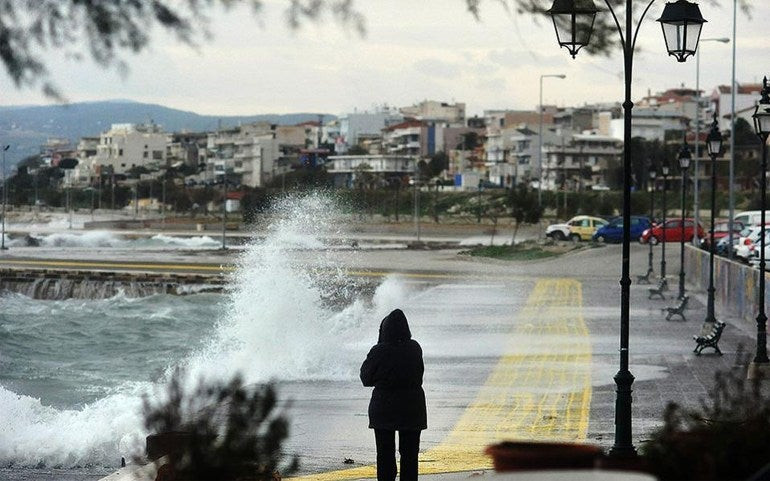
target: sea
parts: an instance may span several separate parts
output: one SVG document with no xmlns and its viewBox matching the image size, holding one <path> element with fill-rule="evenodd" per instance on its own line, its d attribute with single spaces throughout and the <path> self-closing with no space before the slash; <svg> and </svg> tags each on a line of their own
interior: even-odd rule
<svg viewBox="0 0 770 481">
<path fill-rule="evenodd" d="M 141 408 L 143 399 L 159 400 L 174 370 L 183 367 L 188 385 L 200 379 L 229 379 L 237 372 L 251 385 L 276 380 L 298 383 L 311 383 L 357 379 L 359 365 L 377 334 L 372 332 L 372 319 L 380 319 L 408 295 L 404 282 L 388 277 L 365 289 L 348 276 L 337 254 L 332 260 L 323 239 L 341 228 L 339 209 L 330 197 L 310 194 L 280 200 L 269 214 L 267 234 L 242 246 L 236 267 L 223 294 L 166 295 L 132 298 L 122 294 L 106 299 L 39 300 L 8 292 L 0 296 L 0 479 L 24 480 L 47 479 L 74 481 L 97 479 L 116 470 L 122 458 L 129 460 L 142 455 L 146 437 Z M 110 235 L 65 233 L 42 236 L 49 245 L 94 245 L 125 247 L 125 241 Z M 313 262 L 299 263 L 293 254 L 299 250 L 316 252 Z M 197 238 L 184 248 L 207 247 L 217 244 L 212 238 Z M 172 243 L 156 236 L 138 249 Z"/>
</svg>

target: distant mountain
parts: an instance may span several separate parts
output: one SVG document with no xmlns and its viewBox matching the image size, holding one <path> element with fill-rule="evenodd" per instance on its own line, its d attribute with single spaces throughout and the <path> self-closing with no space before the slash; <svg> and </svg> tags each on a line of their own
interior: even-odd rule
<svg viewBox="0 0 770 481">
<path fill-rule="evenodd" d="M 282 125 L 291 125 L 312 120 L 318 120 L 318 113 L 264 114 L 241 116 L 214 116 L 174 109 L 154 104 L 148 104 L 123 100 L 111 100 L 109 101 L 91 102 L 46 106 L 8 106 L 0 107 L 0 143 L 11 145 L 6 158 L 11 166 L 26 156 L 39 153 L 40 147 L 50 137 L 68 138 L 75 145 L 81 137 L 95 137 L 115 123 L 145 123 L 151 121 L 162 126 L 166 132 L 186 131 L 207 131 L 216 130 L 218 126 L 230 127 L 249 122 L 264 121 Z M 324 120 L 336 119 L 334 115 L 324 114 Z"/>
</svg>

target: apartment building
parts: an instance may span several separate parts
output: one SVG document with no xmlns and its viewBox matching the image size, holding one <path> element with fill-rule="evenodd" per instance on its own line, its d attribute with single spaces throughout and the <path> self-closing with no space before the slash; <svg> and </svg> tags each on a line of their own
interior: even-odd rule
<svg viewBox="0 0 770 481">
<path fill-rule="evenodd" d="M 132 168 L 141 167 L 152 170 L 166 166 L 166 148 L 168 136 L 159 125 L 152 123 L 147 124 L 113 124 L 110 129 L 100 135 L 96 153 L 91 164 L 94 169 L 109 166 L 115 174 L 126 175 Z"/>
<path fill-rule="evenodd" d="M 457 103 L 451 104 L 444 102 L 425 100 L 412 106 L 399 108 L 399 110 L 404 117 L 427 121 L 446 123 L 452 125 L 465 125 L 466 112 L 465 109 L 465 103 Z"/>
<path fill-rule="evenodd" d="M 241 184 L 253 187 L 260 187 L 271 181 L 275 176 L 279 174 L 277 162 L 281 155 L 277 135 L 277 127 L 268 123 L 260 122 L 243 125 L 232 129 L 221 130 L 208 134 L 205 180 L 210 181 L 221 179 L 225 172 L 239 180 Z"/>
<path fill-rule="evenodd" d="M 339 133 L 335 143 L 335 151 L 339 154 L 345 154 L 349 148 L 356 145 L 361 145 L 363 141 L 376 142 L 382 137 L 382 129 L 401 122 L 404 120 L 404 115 L 385 106 L 373 112 L 355 112 L 346 114 L 339 118 Z"/>
<path fill-rule="evenodd" d="M 566 131 L 556 131 L 556 139 L 551 139 L 543 146 L 542 161 L 543 166 L 542 185 L 543 190 L 556 190 L 579 191 L 589 189 L 604 189 L 610 184 L 609 171 L 611 166 L 619 166 L 622 160 L 623 145 L 621 141 L 614 137 L 588 133 L 578 134 Z"/>
<path fill-rule="evenodd" d="M 360 177 L 364 176 L 381 184 L 396 181 L 400 182 L 405 179 L 414 176 L 417 168 L 418 157 L 403 155 L 344 155 L 340 156 L 329 156 L 327 162 L 327 172 L 332 178 L 334 186 L 351 188 L 355 186 Z"/>
</svg>

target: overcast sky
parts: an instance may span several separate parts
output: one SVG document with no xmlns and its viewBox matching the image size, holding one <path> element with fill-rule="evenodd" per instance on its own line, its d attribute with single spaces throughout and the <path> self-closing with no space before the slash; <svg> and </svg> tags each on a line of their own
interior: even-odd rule
<svg viewBox="0 0 770 481">
<path fill-rule="evenodd" d="M 537 105 L 540 74 L 566 74 L 566 80 L 545 78 L 543 102 L 565 106 L 594 102 L 623 101 L 622 59 L 618 51 L 612 58 L 592 57 L 582 52 L 574 61 L 563 48 L 559 50 L 551 22 L 534 22 L 531 17 L 508 13 L 494 1 L 482 2 L 482 18 L 478 22 L 466 11 L 465 0 L 356 0 L 356 5 L 366 13 L 367 36 L 363 37 L 328 19 L 293 32 L 285 24 L 284 9 L 289 0 L 270 0 L 256 18 L 243 8 L 214 16 L 212 26 L 213 39 L 196 50 L 156 34 L 151 48 L 141 55 L 128 57 L 129 72 L 123 76 L 114 69 L 103 69 L 86 62 L 67 61 L 54 54 L 46 56 L 55 81 L 70 102 L 128 99 L 214 115 L 281 113 L 304 111 L 339 114 L 385 104 L 404 107 L 425 99 L 465 102 L 470 115 L 489 109 L 532 109 Z M 666 54 L 658 19 L 664 2 L 658 1 L 647 15 L 638 38 L 633 87 L 633 99 L 682 84 L 695 88 L 695 60 L 680 64 Z M 738 14 L 737 81 L 754 83 L 770 72 L 767 43 L 770 20 L 770 1 L 756 1 L 752 18 Z M 701 42 L 701 86 L 708 94 L 717 84 L 730 84 L 732 45 L 715 42 Z M 732 2 L 723 0 L 724 7 L 700 6 L 707 21 L 701 38 L 732 37 Z M 34 89 L 16 89 L 4 75 L 0 80 L 3 105 L 52 103 Z"/>
</svg>

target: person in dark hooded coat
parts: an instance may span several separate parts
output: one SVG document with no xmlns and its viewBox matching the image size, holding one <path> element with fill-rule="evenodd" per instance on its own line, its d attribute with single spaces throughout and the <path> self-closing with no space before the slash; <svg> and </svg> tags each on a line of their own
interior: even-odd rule
<svg viewBox="0 0 770 481">
<path fill-rule="evenodd" d="M 424 369 L 422 350 L 418 342 L 412 339 L 406 316 L 400 309 L 395 309 L 381 322 L 378 343 L 372 347 L 360 369 L 360 377 L 364 386 L 374 387 L 368 410 L 370 428 L 374 429 L 377 452 L 377 481 L 394 481 L 397 473 L 395 451 L 395 431 L 399 433 L 399 452 L 401 456 L 400 481 L 417 480 L 420 431 L 427 428 L 426 402 L 422 384 Z"/>
</svg>

